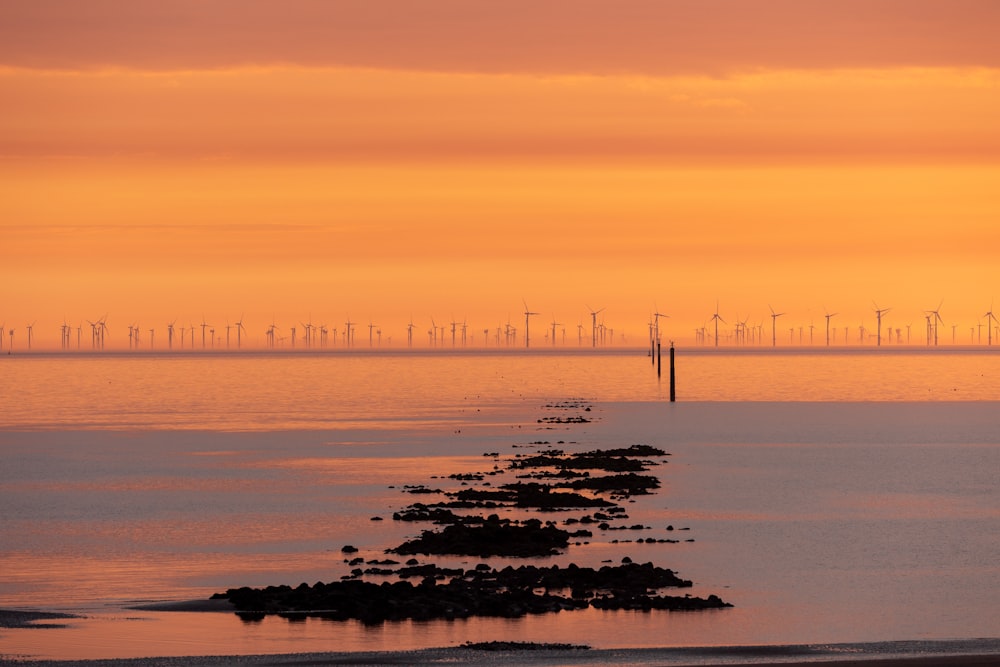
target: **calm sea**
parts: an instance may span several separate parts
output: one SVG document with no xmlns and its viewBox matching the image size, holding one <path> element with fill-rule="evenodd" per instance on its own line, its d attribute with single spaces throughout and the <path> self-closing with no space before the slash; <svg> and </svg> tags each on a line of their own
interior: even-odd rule
<svg viewBox="0 0 1000 667">
<path fill-rule="evenodd" d="M 859 642 L 996 637 L 1000 572 L 1000 354 L 984 349 L 781 351 L 677 350 L 677 403 L 670 405 L 666 353 L 660 378 L 645 351 L 370 352 L 195 354 L 14 355 L 0 359 L 4 393 L 0 413 L 0 608 L 63 610 L 85 615 L 61 630 L 0 630 L 0 655 L 61 658 L 398 649 L 500 639 L 581 643 L 604 647 Z M 374 559 L 416 530 L 392 521 L 370 521 L 410 502 L 399 487 L 483 468 L 485 451 L 513 452 L 543 437 L 592 446 L 619 446 L 645 441 L 673 452 L 661 471 L 664 489 L 629 509 L 634 518 L 659 530 L 672 523 L 690 528 L 691 544 L 641 545 L 599 536 L 555 561 L 595 564 L 628 556 L 673 568 L 696 583 L 694 594 L 717 593 L 736 607 L 704 614 L 633 614 L 590 611 L 536 618 L 367 627 L 318 621 L 244 624 L 231 615 L 133 611 L 127 607 L 151 601 L 201 599 L 232 586 L 330 581 L 347 572 L 339 547 L 350 542 Z M 550 403 L 573 398 L 592 404 L 592 422 L 550 433 L 536 425 Z"/>
<path fill-rule="evenodd" d="M 182 354 L 20 355 L 0 359 L 5 395 L 0 414 L 0 429 L 161 429 L 256 430 L 337 428 L 354 424 L 422 424 L 453 420 L 456 410 L 472 403 L 493 408 L 520 404 L 524 399 L 547 400 L 579 395 L 597 401 L 662 401 L 669 397 L 667 355 L 663 354 L 660 377 L 646 351 L 588 352 L 417 352 Z M 676 393 L 681 401 L 985 401 L 1000 400 L 1000 346 L 994 349 L 967 350 L 938 348 L 914 351 L 888 350 L 811 352 L 807 350 L 722 352 L 701 348 L 676 351 Z"/>
</svg>

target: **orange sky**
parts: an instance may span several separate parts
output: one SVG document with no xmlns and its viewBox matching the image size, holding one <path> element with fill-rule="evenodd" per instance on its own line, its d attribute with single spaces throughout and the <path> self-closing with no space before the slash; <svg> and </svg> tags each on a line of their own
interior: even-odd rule
<svg viewBox="0 0 1000 667">
<path fill-rule="evenodd" d="M 510 321 L 523 328 L 523 298 L 539 315 L 531 324 L 536 343 L 555 318 L 575 343 L 577 323 L 590 324 L 586 306 L 605 307 L 606 324 L 641 346 L 653 305 L 672 316 L 663 326 L 668 337 L 689 341 L 719 305 L 722 318 L 769 322 L 768 304 L 785 313 L 784 328 L 823 324 L 824 309 L 838 312 L 839 327 L 874 326 L 873 301 L 892 308 L 886 324 L 923 331 L 924 311 L 937 306 L 964 343 L 1000 288 L 1000 167 L 1000 48 L 994 39 L 1000 7 L 994 2 L 585 2 L 190 2 L 0 2 L 0 319 L 23 347 L 26 325 L 34 323 L 35 346 L 57 348 L 59 324 L 107 316 L 116 345 L 127 344 L 127 325 L 136 321 L 164 341 L 166 322 L 224 325 L 243 315 L 252 339 L 261 343 L 268 323 L 374 321 L 399 345 L 410 317 L 424 333 L 431 323 L 466 319 L 474 332 Z"/>
</svg>

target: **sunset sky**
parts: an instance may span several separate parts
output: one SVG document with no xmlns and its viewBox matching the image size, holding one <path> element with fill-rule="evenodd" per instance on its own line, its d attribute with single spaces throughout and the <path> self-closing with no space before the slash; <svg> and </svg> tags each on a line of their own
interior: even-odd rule
<svg viewBox="0 0 1000 667">
<path fill-rule="evenodd" d="M 400 346 L 411 317 L 426 344 L 429 324 L 466 320 L 477 337 L 509 320 L 523 329 L 525 300 L 533 311 L 532 340 L 540 345 L 554 318 L 575 345 L 578 324 L 590 325 L 589 305 L 632 344 L 643 345 L 652 309 L 671 315 L 660 325 L 667 337 L 690 343 L 716 310 L 731 324 L 746 318 L 770 331 L 769 304 L 782 313 L 781 327 L 823 326 L 825 308 L 840 328 L 875 327 L 874 302 L 891 309 L 884 323 L 924 333 L 924 312 L 940 305 L 949 343 L 953 324 L 964 343 L 1000 290 L 1000 4 L 991 0 L 814 0 L 576 0 L 278 1 L 0 0 L 0 325 L 15 329 L 17 349 L 33 321 L 36 346 L 58 347 L 59 326 L 108 316 L 111 337 L 120 347 L 132 322 L 165 341 L 166 323 L 214 325 L 218 333 L 243 315 L 251 340 L 263 345 L 267 324 L 374 322 Z"/>
</svg>

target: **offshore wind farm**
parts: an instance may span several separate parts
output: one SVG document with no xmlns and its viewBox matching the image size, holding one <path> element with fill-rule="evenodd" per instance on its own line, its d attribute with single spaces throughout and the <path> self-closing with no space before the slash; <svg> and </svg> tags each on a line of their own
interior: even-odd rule
<svg viewBox="0 0 1000 667">
<path fill-rule="evenodd" d="M 810 347 L 991 347 L 1000 340 L 1000 323 L 994 313 L 992 301 L 984 313 L 950 313 L 947 325 L 942 315 L 943 299 L 932 309 L 893 312 L 874 303 L 869 312 L 857 308 L 855 325 L 842 324 L 849 315 L 829 311 L 824 307 L 801 314 L 775 311 L 769 303 L 767 314 L 754 315 L 750 308 L 733 309 L 731 325 L 720 312 L 718 302 L 698 327 L 695 313 L 661 313 L 654 304 L 643 321 L 632 313 L 616 315 L 614 307 L 576 308 L 576 324 L 568 327 L 554 318 L 532 337 L 530 326 L 532 313 L 523 300 L 524 329 L 512 324 L 510 315 L 471 323 L 467 317 L 438 327 L 434 316 L 427 316 L 423 322 L 403 319 L 392 313 L 383 313 L 382 318 L 396 324 L 384 327 L 369 320 L 365 340 L 359 345 L 356 338 L 357 323 L 348 318 L 339 327 L 326 324 L 340 318 L 329 312 L 315 325 L 311 313 L 303 319 L 280 323 L 273 317 L 255 324 L 242 312 L 238 318 L 220 316 L 226 327 L 211 326 L 203 315 L 177 327 L 178 317 L 162 318 L 164 326 L 141 325 L 124 314 L 122 324 L 109 327 L 109 312 L 96 319 L 79 318 L 74 326 L 69 318 L 39 328 L 37 318 L 22 326 L 15 347 L 15 335 L 20 328 L 5 321 L 0 326 L 0 349 L 10 354 L 37 351 L 97 351 L 170 352 L 263 350 L 409 349 L 524 348 L 648 348 L 651 344 L 668 342 L 689 347 Z M 788 325 L 788 337 L 778 335 L 777 319 L 782 316 Z M 770 317 L 770 337 L 765 334 L 764 321 Z M 413 335 L 426 326 L 427 339 Z M 818 337 L 815 330 L 822 325 L 824 329 Z"/>
</svg>

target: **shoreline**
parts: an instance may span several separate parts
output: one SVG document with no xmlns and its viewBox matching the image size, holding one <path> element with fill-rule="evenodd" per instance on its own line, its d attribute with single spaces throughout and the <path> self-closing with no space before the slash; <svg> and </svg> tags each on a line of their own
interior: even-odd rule
<svg viewBox="0 0 1000 667">
<path fill-rule="evenodd" d="M 735 665 L 754 665 L 802 667 L 826 664 L 843 667 L 981 667 L 1000 665 L 1000 637 L 987 638 L 931 640 L 906 640 L 846 643 L 594 648 L 529 642 L 492 645 L 467 645 L 384 651 L 313 651 L 267 654 L 233 654 L 81 659 L 38 659 L 0 653 L 0 667 L 20 665 L 31 667 L 257 667 L 307 665 L 371 666 L 376 665 L 495 665 L 531 667 L 586 667 L 592 665 L 614 665 L 618 667 L 723 667 Z M 66 613 L 26 610 L 0 609 L 0 639 L 5 629 L 43 633 L 65 627 L 62 621 L 85 617 Z M 134 606 L 129 609 L 191 614 L 235 613 L 227 600 L 189 600 L 159 602 Z"/>
<path fill-rule="evenodd" d="M 432 648 L 409 651 L 293 653 L 266 655 L 218 655 L 76 660 L 37 660 L 0 657 L 0 666 L 61 667 L 236 667 L 271 667 L 303 665 L 373 666 L 378 665 L 503 665 L 507 667 L 583 667 L 594 665 L 614 665 L 618 667 L 723 667 L 735 665 L 758 665 L 792 667 L 803 667 L 827 664 L 839 667 L 982 667 L 1000 664 L 1000 640 L 958 640 L 954 642 L 890 642 L 877 644 L 764 646 L 610 649 L 549 649 L 545 648 L 489 650 L 464 647 Z"/>
</svg>

